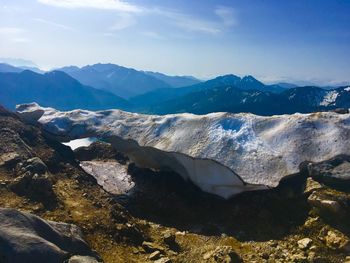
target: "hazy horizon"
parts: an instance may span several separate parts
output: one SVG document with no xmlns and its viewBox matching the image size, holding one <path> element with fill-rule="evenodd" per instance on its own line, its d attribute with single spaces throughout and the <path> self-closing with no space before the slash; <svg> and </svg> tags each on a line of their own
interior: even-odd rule
<svg viewBox="0 0 350 263">
<path fill-rule="evenodd" d="M 350 71 L 349 51 L 350 41 L 350 2 L 340 1 L 277 1 L 273 0 L 262 3 L 261 1 L 201 1 L 200 4 L 193 1 L 169 1 L 149 0 L 145 1 L 91 0 L 26 0 L 4 0 L 0 6 L 0 57 L 20 58 L 32 61 L 41 68 L 48 69 L 72 65 L 81 66 L 98 63 L 112 63 L 141 70 L 155 71 L 171 75 L 188 75 L 203 79 L 208 79 L 223 74 L 252 75 L 265 83 L 309 81 L 319 85 L 330 85 L 349 81 Z"/>
</svg>

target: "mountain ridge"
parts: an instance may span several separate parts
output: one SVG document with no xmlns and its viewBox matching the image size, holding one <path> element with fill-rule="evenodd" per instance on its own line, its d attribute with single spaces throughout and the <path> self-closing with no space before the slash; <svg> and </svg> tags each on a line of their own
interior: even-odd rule
<svg viewBox="0 0 350 263">
<path fill-rule="evenodd" d="M 18 73 L 0 73 L 0 102 L 10 109 L 14 108 L 16 104 L 34 102 L 41 103 L 46 106 L 55 107 L 68 110 L 78 108 L 95 110 L 120 107 L 121 108 L 129 108 L 129 102 L 106 91 L 99 90 L 91 87 L 82 85 L 80 82 L 61 71 L 54 71 L 43 74 L 39 74 L 29 70 L 25 70 Z"/>
</svg>

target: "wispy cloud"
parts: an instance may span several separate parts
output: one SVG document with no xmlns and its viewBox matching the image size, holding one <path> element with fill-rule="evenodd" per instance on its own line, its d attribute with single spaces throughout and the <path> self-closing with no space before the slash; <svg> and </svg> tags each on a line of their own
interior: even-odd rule
<svg viewBox="0 0 350 263">
<path fill-rule="evenodd" d="M 214 16 L 210 19 L 207 18 L 185 13 L 179 10 L 173 9 L 168 9 L 160 7 L 146 7 L 130 3 L 126 0 L 36 0 L 43 4 L 64 8 L 74 9 L 81 8 L 89 8 L 119 11 L 120 19 L 108 29 L 111 30 L 122 30 L 132 26 L 137 23 L 136 18 L 139 16 L 153 16 L 155 15 L 163 17 L 166 22 L 183 30 L 190 32 L 198 32 L 215 35 L 221 33 L 226 29 L 237 24 L 237 19 L 235 11 L 233 8 L 223 6 L 219 6 L 214 9 Z"/>
<path fill-rule="evenodd" d="M 220 25 L 214 22 L 202 19 L 197 18 L 190 16 L 182 14 L 178 14 L 175 16 L 173 16 L 174 21 L 175 25 L 179 27 L 188 31 L 194 31 L 212 34 L 217 34 L 221 32 L 221 30 Z"/>
<path fill-rule="evenodd" d="M 117 0 L 38 0 L 40 3 L 53 6 L 72 9 L 81 8 L 90 8 L 99 9 L 116 10 L 126 12 L 138 12 L 142 10 L 137 6 L 129 3 L 125 1 Z"/>
<path fill-rule="evenodd" d="M 160 34 L 154 31 L 145 31 L 141 33 L 143 35 L 151 38 L 158 39 L 165 39 L 163 38 L 165 37 Z"/>
<path fill-rule="evenodd" d="M 109 30 L 113 31 L 117 31 L 125 29 L 132 26 L 136 24 L 137 22 L 134 16 L 131 15 L 127 13 L 123 13 L 119 15 L 119 20 L 114 23 L 109 29 Z"/>
<path fill-rule="evenodd" d="M 74 31 L 74 29 L 72 27 L 68 26 L 58 23 L 54 22 L 44 19 L 38 18 L 34 18 L 35 21 L 48 25 L 54 27 L 60 28 L 65 30 Z"/>
<path fill-rule="evenodd" d="M 220 32 L 220 25 L 214 21 L 212 21 L 193 16 L 188 14 L 182 13 L 176 10 L 171 10 L 159 8 L 155 8 L 150 10 L 148 12 L 165 17 L 170 20 L 168 21 L 172 24 L 187 31 L 195 31 L 213 34 L 216 34 Z"/>
<path fill-rule="evenodd" d="M 237 17 L 235 9 L 231 8 L 232 7 L 218 6 L 214 11 L 216 15 L 220 18 L 225 26 L 233 26 L 238 24 Z"/>
<path fill-rule="evenodd" d="M 214 15 L 216 15 L 218 19 L 209 19 L 189 14 L 184 13 L 177 10 L 172 10 L 160 8 L 156 8 L 148 10 L 150 13 L 162 16 L 167 18 L 170 23 L 178 27 L 187 31 L 194 32 L 198 32 L 210 34 L 214 35 L 220 33 L 226 29 L 235 25 L 237 25 L 237 16 L 235 10 L 232 8 L 221 6 L 219 6 L 214 9 Z"/>
</svg>

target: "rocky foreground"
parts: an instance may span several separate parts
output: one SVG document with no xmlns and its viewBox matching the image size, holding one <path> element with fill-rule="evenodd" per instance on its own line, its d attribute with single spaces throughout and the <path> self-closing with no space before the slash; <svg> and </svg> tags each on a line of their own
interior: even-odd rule
<svg viewBox="0 0 350 263">
<path fill-rule="evenodd" d="M 295 175 L 282 180 L 275 189 L 243 193 L 232 199 L 226 200 L 203 192 L 196 186 L 173 172 L 158 172 L 138 167 L 129 159 L 108 144 L 97 142 L 88 147 L 78 149 L 74 151 L 58 142 L 37 124 L 33 125 L 25 123 L 16 115 L 0 108 L 0 208 L 0 262 L 156 262 L 160 263 L 171 262 L 350 262 L 350 194 L 349 187 L 350 157 L 345 153 L 320 162 L 304 163 Z M 111 176 L 120 182 L 116 190 L 113 186 L 115 180 L 109 180 Z M 117 167 L 118 174 L 112 174 L 110 167 Z"/>
</svg>

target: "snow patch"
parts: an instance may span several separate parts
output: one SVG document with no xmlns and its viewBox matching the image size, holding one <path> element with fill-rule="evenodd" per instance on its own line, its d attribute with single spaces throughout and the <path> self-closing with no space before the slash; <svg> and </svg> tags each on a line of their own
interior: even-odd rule
<svg viewBox="0 0 350 263">
<path fill-rule="evenodd" d="M 45 113 L 39 120 L 45 130 L 66 140 L 93 136 L 111 143 L 118 150 L 128 155 L 138 166 L 161 170 L 167 169 L 172 170 L 195 183 L 202 190 L 227 198 L 240 192 L 251 190 L 265 189 L 269 187 L 276 187 L 283 178 L 299 171 L 299 165 L 305 161 L 319 162 L 333 157 L 340 154 L 348 154 L 350 147 L 350 125 L 350 114 L 339 114 L 332 112 L 323 112 L 311 114 L 300 114 L 269 116 L 260 116 L 244 113 L 239 114 L 221 113 L 214 113 L 205 115 L 183 114 L 175 114 L 160 116 L 131 113 L 118 110 L 98 111 L 99 112 L 79 111 L 62 112 L 39 107 L 22 106 L 18 112 L 19 115 L 41 110 Z M 328 96 L 328 101 L 334 100 L 336 94 Z"/>
<path fill-rule="evenodd" d="M 327 106 L 335 102 L 337 97 L 339 96 L 337 95 L 339 95 L 337 91 L 333 90 L 334 91 L 329 91 L 323 98 L 323 99 L 320 103 L 321 106 Z"/>
<path fill-rule="evenodd" d="M 116 161 L 84 161 L 80 163 L 80 165 L 84 171 L 91 175 L 96 179 L 98 184 L 102 186 L 107 192 L 114 194 L 127 194 L 135 185 L 131 177 L 127 172 L 126 166 L 120 164 Z"/>
<path fill-rule="evenodd" d="M 89 137 L 91 138 L 85 138 L 72 140 L 66 143 L 62 143 L 67 146 L 68 146 L 73 150 L 74 150 L 80 147 L 86 147 L 90 146 L 93 142 L 97 141 L 97 138 L 93 137 Z"/>
</svg>

